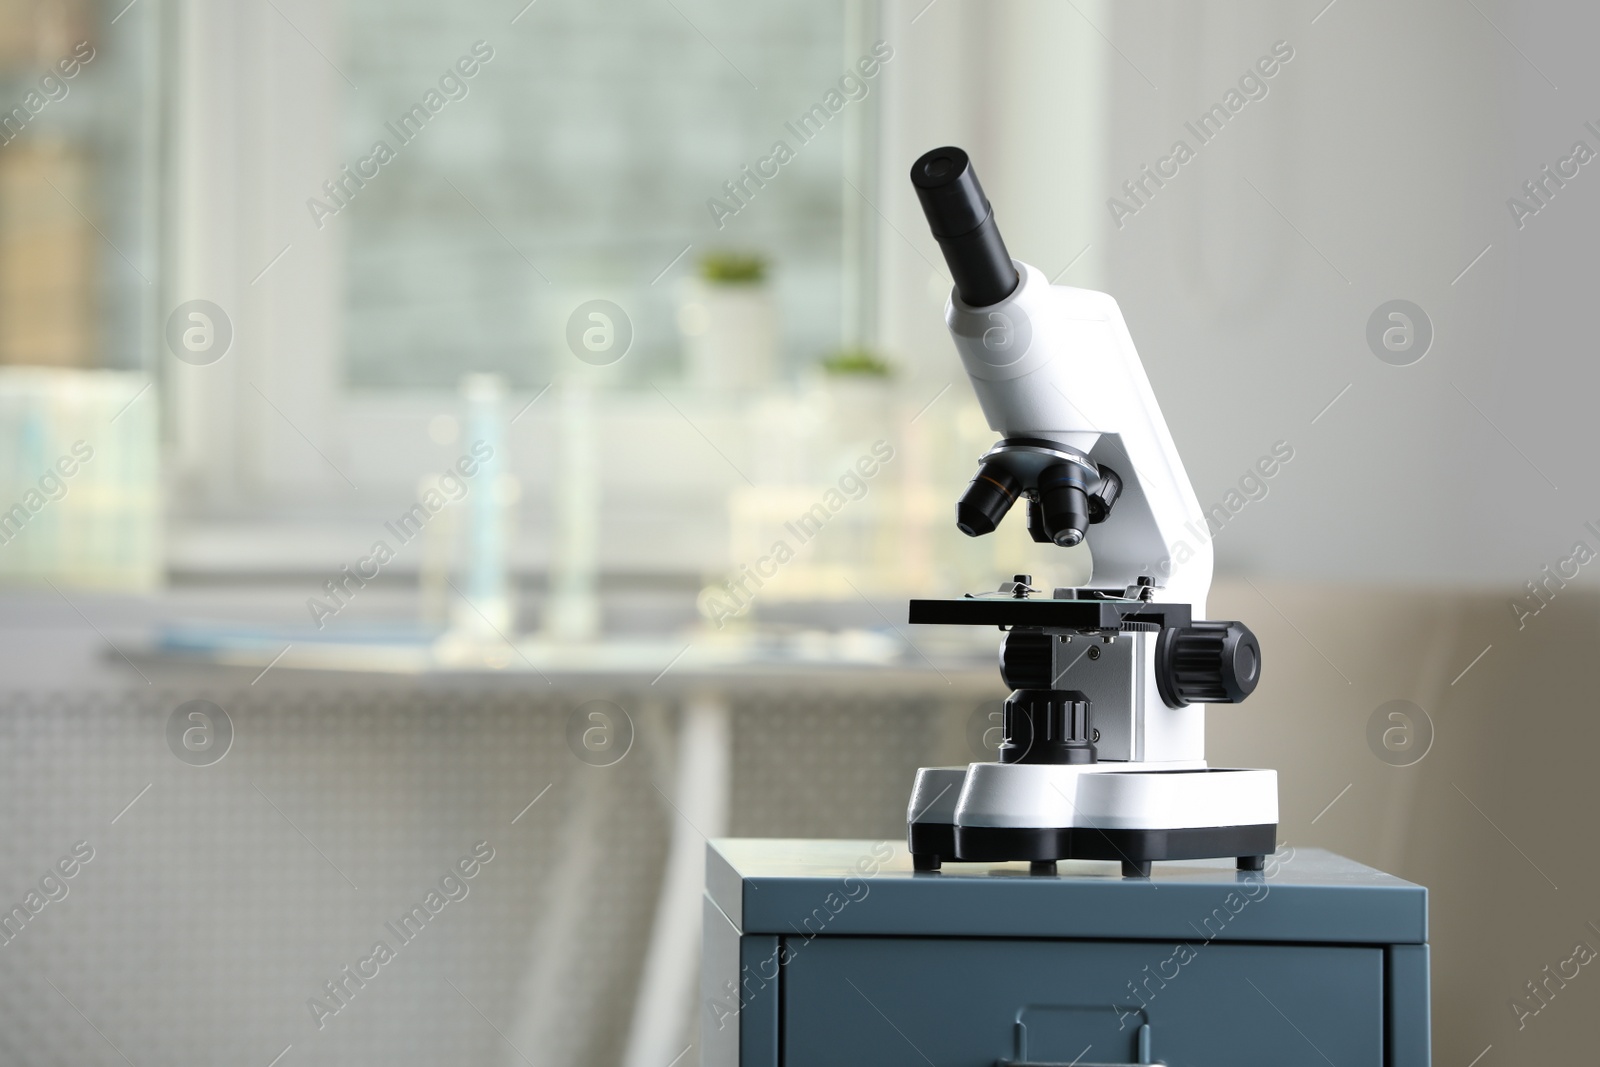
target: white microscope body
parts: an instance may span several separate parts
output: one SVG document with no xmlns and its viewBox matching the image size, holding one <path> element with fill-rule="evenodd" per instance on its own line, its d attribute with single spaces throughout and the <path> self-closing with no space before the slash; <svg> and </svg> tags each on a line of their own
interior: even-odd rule
<svg viewBox="0 0 1600 1067">
<path fill-rule="evenodd" d="M 1015 501 L 1025 500 L 1034 540 L 1068 546 L 1087 540 L 1093 561 L 1092 582 L 1082 589 L 1034 590 L 1024 575 L 981 597 L 911 603 L 911 622 L 998 626 L 1008 632 L 1001 650 L 1001 675 L 1011 687 L 999 762 L 920 770 L 908 810 L 908 839 L 919 869 L 937 869 L 942 861 L 1028 860 L 1047 870 L 1066 857 L 1121 860 L 1125 874 L 1147 874 L 1152 860 L 1233 856 L 1248 870 L 1275 848 L 1277 796 L 1275 771 L 1208 768 L 1204 758 L 1204 703 L 1243 700 L 1259 681 L 1260 647 L 1243 623 L 1204 622 L 1213 556 L 1202 512 L 1115 300 L 1103 293 L 1050 284 L 1037 269 L 1010 260 L 965 153 L 944 147 L 919 158 L 911 176 L 957 283 L 946 310 L 946 323 L 989 424 L 1000 436 L 958 506 L 958 526 L 973 537 L 992 531 Z"/>
</svg>

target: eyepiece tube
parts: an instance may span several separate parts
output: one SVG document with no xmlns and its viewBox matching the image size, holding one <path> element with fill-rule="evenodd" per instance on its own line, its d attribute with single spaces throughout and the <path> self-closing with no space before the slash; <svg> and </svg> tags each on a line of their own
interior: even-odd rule
<svg viewBox="0 0 1600 1067">
<path fill-rule="evenodd" d="M 939 243 L 961 299 L 971 307 L 985 307 L 1002 301 L 1016 289 L 1019 277 L 996 226 L 992 211 L 965 151 L 954 147 L 941 147 L 924 154 L 913 165 L 910 176 L 932 231 Z"/>
</svg>

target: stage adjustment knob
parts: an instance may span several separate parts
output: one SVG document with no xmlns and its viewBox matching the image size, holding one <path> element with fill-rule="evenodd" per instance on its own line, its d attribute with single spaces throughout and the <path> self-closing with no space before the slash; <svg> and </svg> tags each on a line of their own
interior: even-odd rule
<svg viewBox="0 0 1600 1067">
<path fill-rule="evenodd" d="M 1239 703 L 1253 692 L 1259 682 L 1261 657 L 1258 639 L 1243 623 L 1235 621 L 1203 621 L 1164 630 L 1158 639 L 1156 672 L 1159 689 L 1164 702 L 1174 708 L 1196 703 Z"/>
</svg>

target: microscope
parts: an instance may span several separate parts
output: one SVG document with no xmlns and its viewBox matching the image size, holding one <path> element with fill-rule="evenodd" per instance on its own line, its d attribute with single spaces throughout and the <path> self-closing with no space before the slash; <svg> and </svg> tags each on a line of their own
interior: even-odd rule
<svg viewBox="0 0 1600 1067">
<path fill-rule="evenodd" d="M 1016 575 L 992 593 L 910 603 L 910 623 L 999 627 L 1001 677 L 1009 689 L 998 761 L 918 770 L 908 809 L 908 844 L 916 871 L 938 871 L 943 863 L 1028 861 L 1033 874 L 1053 874 L 1060 859 L 1120 860 L 1124 877 L 1148 877 L 1153 861 L 1234 857 L 1240 870 L 1258 871 L 1277 845 L 1276 771 L 1208 767 L 1204 758 L 1204 706 L 1245 700 L 1260 680 L 1260 644 L 1243 622 L 1205 619 L 1213 561 L 1209 539 L 1191 535 L 1206 522 L 1115 300 L 1103 293 L 1049 284 L 1039 270 L 1011 259 L 966 152 L 949 146 L 928 152 L 912 165 L 911 180 L 955 283 L 944 314 L 950 334 L 997 443 L 985 455 L 955 510 L 958 529 L 973 538 L 992 533 L 1015 504 L 1023 501 L 1031 539 L 1065 548 L 1087 545 L 1093 576 L 1084 588 L 1036 589 L 1029 575 Z"/>
<path fill-rule="evenodd" d="M 972 537 L 989 534 L 1021 503 L 1033 539 L 1092 554 L 1091 578 L 1079 588 L 1040 589 L 1020 574 L 990 593 L 910 603 L 911 623 L 997 627 L 1004 633 L 998 665 L 1010 692 L 997 761 L 919 770 L 908 810 L 907 847 L 863 840 L 721 839 L 708 843 L 703 918 L 701 1045 L 704 1067 L 791 1067 L 928 1062 L 992 1066 L 1308 1063 L 1305 1043 L 1330 1062 L 1425 1067 L 1431 1062 L 1426 889 L 1315 848 L 1277 850 L 1276 773 L 1206 766 L 1203 705 L 1242 701 L 1259 683 L 1260 646 L 1243 623 L 1206 619 L 1211 549 L 1191 532 L 1205 521 L 1115 301 L 1104 294 L 1055 285 L 1009 256 L 966 154 L 942 147 L 916 161 L 911 178 L 955 280 L 945 320 L 997 441 L 956 506 L 958 527 Z M 1089 863 L 1057 872 L 1059 860 L 1120 861 L 1122 878 Z M 1027 862 L 1023 871 L 962 865 Z"/>
</svg>

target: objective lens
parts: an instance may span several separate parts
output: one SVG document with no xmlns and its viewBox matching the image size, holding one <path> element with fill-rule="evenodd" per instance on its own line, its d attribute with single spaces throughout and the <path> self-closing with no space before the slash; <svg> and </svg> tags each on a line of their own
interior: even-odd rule
<svg viewBox="0 0 1600 1067">
<path fill-rule="evenodd" d="M 995 463 L 984 463 L 972 480 L 957 505 L 957 526 L 966 535 L 974 537 L 993 532 L 1013 504 L 1022 487 L 1020 482 L 1008 471 Z"/>
<path fill-rule="evenodd" d="M 1080 544 L 1090 524 L 1086 474 L 1076 464 L 1056 464 L 1044 469 L 1038 477 L 1038 486 L 1041 515 L 1046 533 L 1056 545 L 1070 547 Z"/>
<path fill-rule="evenodd" d="M 1089 497 L 1090 522 L 1097 524 L 1105 521 L 1121 492 L 1122 485 L 1120 476 L 1109 467 L 1099 464 L 1100 483 Z"/>
</svg>

